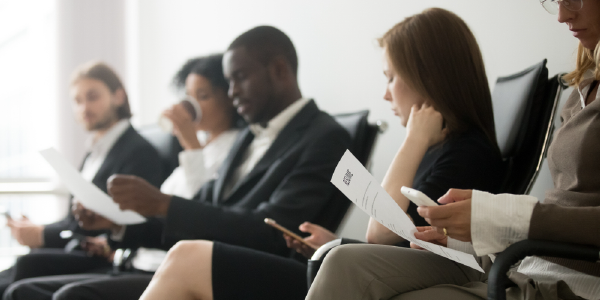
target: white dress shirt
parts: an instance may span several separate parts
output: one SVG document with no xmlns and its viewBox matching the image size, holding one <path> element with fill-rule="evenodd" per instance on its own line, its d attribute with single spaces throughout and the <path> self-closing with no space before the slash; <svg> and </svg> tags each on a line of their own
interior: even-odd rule
<svg viewBox="0 0 600 300">
<path fill-rule="evenodd" d="M 225 185 L 224 194 L 226 198 L 235 190 L 235 186 L 248 174 L 261 159 L 282 130 L 289 122 L 311 99 L 301 98 L 290 105 L 276 116 L 269 121 L 266 127 L 263 127 L 258 124 L 252 124 L 248 126 L 255 136 L 245 153 L 241 163 L 237 169 L 235 170 L 230 179 Z"/>
<path fill-rule="evenodd" d="M 231 129 L 220 134 L 208 144 L 202 143 L 205 146 L 201 149 L 185 150 L 179 153 L 179 165 L 165 181 L 161 187 L 161 192 L 165 194 L 174 195 L 188 199 L 193 197 L 204 184 L 215 177 L 218 170 L 228 154 L 239 133 L 239 129 Z M 200 142 L 205 139 L 199 136 L 204 132 L 198 132 Z"/>
<path fill-rule="evenodd" d="M 129 120 L 125 119 L 119 121 L 114 125 L 101 137 L 97 140 L 94 140 L 94 136 L 90 137 L 86 143 L 86 147 L 89 154 L 85 160 L 81 172 L 82 177 L 88 181 L 91 182 L 102 165 L 107 155 L 117 141 L 130 126 Z"/>
</svg>

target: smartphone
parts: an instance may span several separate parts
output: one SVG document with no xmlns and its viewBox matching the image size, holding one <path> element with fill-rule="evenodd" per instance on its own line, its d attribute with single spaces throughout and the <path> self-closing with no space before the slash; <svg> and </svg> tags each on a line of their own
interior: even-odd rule
<svg viewBox="0 0 600 300">
<path fill-rule="evenodd" d="M 308 246 L 313 249 L 317 250 L 319 248 L 307 242 L 301 237 L 291 231 L 280 225 L 276 223 L 273 219 L 267 218 L 265 218 L 264 221 L 267 224 L 279 230 L 289 236 Z"/>
<path fill-rule="evenodd" d="M 402 188 L 401 186 L 401 193 L 405 196 L 412 202 L 418 206 L 438 206 L 439 204 L 432 200 L 426 195 L 420 191 L 407 187 L 403 186 Z"/>
</svg>

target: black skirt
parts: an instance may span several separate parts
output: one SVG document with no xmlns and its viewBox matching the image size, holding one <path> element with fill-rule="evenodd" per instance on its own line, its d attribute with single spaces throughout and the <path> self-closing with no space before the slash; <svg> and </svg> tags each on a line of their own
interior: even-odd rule
<svg viewBox="0 0 600 300">
<path fill-rule="evenodd" d="M 279 256 L 247 248 L 216 242 L 213 247 L 212 268 L 212 276 L 213 296 L 215 300 L 259 299 L 263 300 L 274 299 L 305 299 L 307 293 L 306 270 L 306 265 L 292 259 Z"/>
</svg>

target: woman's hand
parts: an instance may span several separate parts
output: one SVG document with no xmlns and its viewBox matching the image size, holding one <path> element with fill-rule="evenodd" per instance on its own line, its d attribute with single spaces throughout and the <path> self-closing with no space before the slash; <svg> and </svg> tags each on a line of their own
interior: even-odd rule
<svg viewBox="0 0 600 300">
<path fill-rule="evenodd" d="M 411 140 L 413 143 L 416 139 L 425 142 L 428 148 L 443 141 L 446 137 L 448 133 L 447 128 L 443 128 L 443 118 L 441 114 L 432 107 L 426 104 L 421 105 L 423 106 L 413 105 L 407 125 L 407 140 Z"/>
<path fill-rule="evenodd" d="M 432 243 L 446 247 L 447 245 L 447 237 L 443 233 L 439 233 L 435 227 L 427 226 L 417 227 L 417 231 L 414 235 L 417 239 Z M 409 247 L 416 249 L 424 249 L 419 246 L 411 242 Z"/>
<path fill-rule="evenodd" d="M 202 148 L 198 140 L 196 132 L 197 132 L 196 125 L 193 121 L 191 116 L 183 106 L 179 103 L 174 105 L 169 109 L 165 110 L 162 115 L 172 121 L 173 127 L 173 133 L 178 139 L 180 143 L 185 150 L 198 149 Z M 190 101 L 196 101 L 195 99 Z"/>
<path fill-rule="evenodd" d="M 338 238 L 335 234 L 320 226 L 309 222 L 305 222 L 298 227 L 302 232 L 306 232 L 312 234 L 303 240 L 318 248 L 326 243 Z M 315 250 L 285 234 L 284 235 L 285 240 L 288 247 L 294 249 L 299 253 L 308 258 L 309 258 L 314 254 Z"/>
<path fill-rule="evenodd" d="M 466 242 L 471 242 L 471 200 L 472 190 L 463 190 L 451 189 L 437 201 L 447 205 L 431 207 L 417 207 L 418 213 L 430 224 L 435 227 L 438 233 L 443 234 L 445 227 L 447 235 L 455 239 Z"/>
</svg>

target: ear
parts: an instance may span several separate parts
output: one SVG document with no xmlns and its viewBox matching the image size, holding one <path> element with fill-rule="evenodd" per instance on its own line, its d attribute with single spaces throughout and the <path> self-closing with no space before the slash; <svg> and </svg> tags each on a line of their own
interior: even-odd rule
<svg viewBox="0 0 600 300">
<path fill-rule="evenodd" d="M 124 92 L 123 88 L 118 88 L 114 93 L 114 104 L 118 107 L 122 106 L 124 104 L 125 100 L 125 90 Z"/>
<path fill-rule="evenodd" d="M 270 64 L 270 71 L 273 78 L 279 81 L 288 81 L 293 75 L 290 64 L 287 61 L 283 56 L 278 56 L 273 58 Z"/>
</svg>

